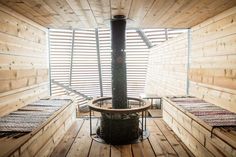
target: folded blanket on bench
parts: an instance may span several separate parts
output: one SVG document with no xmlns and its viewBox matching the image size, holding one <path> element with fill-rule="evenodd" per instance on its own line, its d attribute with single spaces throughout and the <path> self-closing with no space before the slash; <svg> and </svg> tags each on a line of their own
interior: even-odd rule
<svg viewBox="0 0 236 157">
<path fill-rule="evenodd" d="M 179 106 L 190 113 L 197 117 L 209 125 L 213 127 L 224 126 L 236 126 L 236 113 L 234 113 L 220 107 L 202 100 L 195 97 L 171 97 L 170 100 L 174 102 Z"/>
</svg>

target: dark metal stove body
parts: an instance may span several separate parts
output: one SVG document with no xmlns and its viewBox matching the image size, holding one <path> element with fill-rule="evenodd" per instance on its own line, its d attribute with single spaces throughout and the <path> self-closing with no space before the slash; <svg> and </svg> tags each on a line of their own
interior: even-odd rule
<svg viewBox="0 0 236 157">
<path fill-rule="evenodd" d="M 136 106 L 140 106 L 141 103 L 146 107 L 141 109 L 142 117 L 142 124 L 141 122 L 142 129 L 139 128 L 139 120 L 140 116 L 136 110 L 138 108 L 132 109 L 129 105 L 127 97 L 127 89 L 126 66 L 125 39 L 126 33 L 125 34 L 126 28 L 126 20 L 125 16 L 121 15 L 116 15 L 111 21 L 111 34 L 112 46 L 111 44 L 112 50 L 112 96 L 110 106 L 111 109 L 107 108 L 102 108 L 104 102 L 100 102 L 97 100 L 105 100 L 103 99 L 97 99 L 93 101 L 90 105 L 90 120 L 91 118 L 91 109 L 101 112 L 101 117 L 100 126 L 97 130 L 97 135 L 107 143 L 118 145 L 116 144 L 126 144 L 130 143 L 139 139 L 139 137 L 144 137 L 144 131 L 143 124 L 144 112 L 146 120 L 146 111 L 149 106 L 140 99 L 136 100 Z M 94 105 L 98 102 L 101 104 L 99 109 L 94 108 Z M 145 124 L 145 132 L 146 130 L 146 122 Z"/>
</svg>

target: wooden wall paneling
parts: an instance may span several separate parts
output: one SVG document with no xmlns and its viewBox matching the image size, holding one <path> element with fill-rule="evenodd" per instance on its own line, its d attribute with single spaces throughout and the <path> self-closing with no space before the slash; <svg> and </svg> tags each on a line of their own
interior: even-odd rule
<svg viewBox="0 0 236 157">
<path fill-rule="evenodd" d="M 25 45 L 19 45 L 14 43 L 14 41 L 10 40 L 12 41 L 8 40 L 7 42 L 3 41 L 6 39 L 4 39 L 0 41 L 0 45 L 1 53 L 4 54 L 19 55 L 23 56 L 36 57 L 41 57 L 42 53 L 41 55 L 41 50 L 34 47 L 29 47 Z"/>
<path fill-rule="evenodd" d="M 5 70 L 7 69 L 11 70 L 12 69 L 21 69 L 26 68 L 24 69 L 37 68 L 47 68 L 44 66 L 47 66 L 47 62 L 46 57 L 44 58 L 34 58 L 26 56 L 19 56 L 0 54 L 1 69 Z"/>
<path fill-rule="evenodd" d="M 29 47 L 27 48 L 32 49 L 34 46 L 34 49 L 38 51 L 38 50 L 42 51 L 46 48 L 44 46 L 46 45 L 37 43 L 27 40 L 20 38 L 16 36 L 6 35 L 8 34 L 0 32 L 0 38 L 2 43 L 13 45 L 16 47 L 16 46 L 21 47 Z M 44 56 L 42 53 L 41 56 Z M 10 51 L 9 49 L 8 51 Z M 30 45 L 32 46 L 29 46 Z"/>
<path fill-rule="evenodd" d="M 148 69 L 146 81 L 145 92 L 147 94 L 170 95 L 182 95 L 186 94 L 186 82 L 187 68 L 186 59 L 187 61 L 188 45 L 187 47 L 188 42 L 187 33 L 183 33 L 185 34 L 180 35 L 177 37 L 167 41 L 151 49 L 150 55 L 149 58 Z"/>
<path fill-rule="evenodd" d="M 236 46 L 236 33 L 236 6 L 192 28 L 192 48 L 190 69 L 189 78 L 191 80 L 190 85 L 190 94 L 198 97 L 227 109 L 231 111 L 236 112 L 236 92 L 236 72 Z"/>
<path fill-rule="evenodd" d="M 0 114 L 1 116 L 5 115 L 26 105 L 41 98 L 47 97 L 48 95 L 48 82 L 44 83 L 43 83 L 27 87 L 14 90 L 9 91 L 11 92 L 6 92 L 5 91 L 6 95 L 0 96 Z"/>
<path fill-rule="evenodd" d="M 219 38 L 215 40 L 211 40 L 206 42 L 193 45 L 192 46 L 192 51 L 198 52 L 199 53 L 194 53 L 192 57 L 196 58 L 206 56 L 212 57 L 218 55 L 229 55 L 233 54 L 236 47 L 235 44 L 235 35 L 230 35 L 228 36 L 224 36 L 226 37 Z"/>
<path fill-rule="evenodd" d="M 191 69 L 190 74 L 190 78 L 192 81 L 201 83 L 206 84 L 213 85 L 225 88 L 234 89 L 235 91 L 236 87 L 236 79 L 235 81 L 236 76 L 234 71 L 236 70 L 232 69 L 217 69 L 211 68 L 213 69 L 207 68 L 203 68 L 205 69 Z"/>
<path fill-rule="evenodd" d="M 233 112 L 235 112 L 235 106 L 236 94 L 234 89 L 234 91 L 226 88 L 223 88 L 211 85 L 203 84 L 190 81 L 190 91 L 191 95 L 198 96 L 196 97 L 202 98 L 207 101 L 220 106 L 229 110 Z"/>
<path fill-rule="evenodd" d="M 8 8 L 1 4 L 0 5 L 0 71 L 0 116 L 6 115 L 10 112 L 19 108 L 31 102 L 39 99 L 44 97 L 48 95 L 48 70 L 46 38 L 46 33 L 47 29 L 17 13 Z"/>
</svg>

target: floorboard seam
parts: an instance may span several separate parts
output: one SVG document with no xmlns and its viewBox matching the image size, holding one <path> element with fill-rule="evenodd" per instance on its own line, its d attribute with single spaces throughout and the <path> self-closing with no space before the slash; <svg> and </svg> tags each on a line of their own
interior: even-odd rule
<svg viewBox="0 0 236 157">
<path fill-rule="evenodd" d="M 154 120 L 154 122 L 156 126 L 157 127 L 158 127 L 160 131 L 165 138 L 166 140 L 172 148 L 178 157 L 179 155 L 178 154 L 172 145 L 169 141 L 168 139 L 163 132 L 156 122 Z"/>
<path fill-rule="evenodd" d="M 75 140 L 79 133 L 82 128 L 83 125 L 85 121 L 83 118 L 83 121 L 75 137 L 68 150 L 65 155 L 65 157 L 66 157 L 72 146 Z"/>
</svg>

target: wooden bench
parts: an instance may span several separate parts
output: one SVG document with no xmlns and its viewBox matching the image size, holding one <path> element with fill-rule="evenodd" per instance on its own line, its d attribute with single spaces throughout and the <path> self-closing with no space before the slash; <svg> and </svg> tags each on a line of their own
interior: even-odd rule
<svg viewBox="0 0 236 157">
<path fill-rule="evenodd" d="M 163 97 L 156 95 L 147 95 L 142 93 L 141 95 L 140 93 L 140 98 L 143 99 L 148 100 L 146 101 L 150 101 L 151 105 L 151 109 L 156 108 L 161 109 L 162 108 L 161 104 L 162 106 L 161 102 L 161 98 Z M 158 100 L 159 100 L 159 103 L 155 102 Z"/>
<path fill-rule="evenodd" d="M 17 138 L 11 137 L 4 137 L 0 138 L 0 156 L 15 156 L 29 156 L 27 157 L 36 156 L 40 157 L 44 156 L 48 156 L 51 154 L 53 150 L 63 137 L 64 135 L 71 126 L 74 121 L 75 121 L 76 115 L 75 104 L 71 101 L 65 104 L 57 110 L 39 126 L 36 128 L 31 132 Z"/>
<path fill-rule="evenodd" d="M 149 115 L 152 117 L 157 118 L 161 118 L 162 116 L 162 97 L 157 95 L 147 95 L 143 93 L 139 95 L 139 97 L 148 101 L 151 103 L 151 107 L 148 111 Z"/>
<path fill-rule="evenodd" d="M 236 156 L 236 127 L 219 127 L 213 128 L 197 117 L 182 108 L 170 99 L 165 97 L 162 102 L 163 104 L 163 118 L 166 123 L 170 126 L 175 133 L 193 153 L 193 154 L 197 156 L 205 157 L 218 156 L 216 157 L 225 156 Z"/>
</svg>

